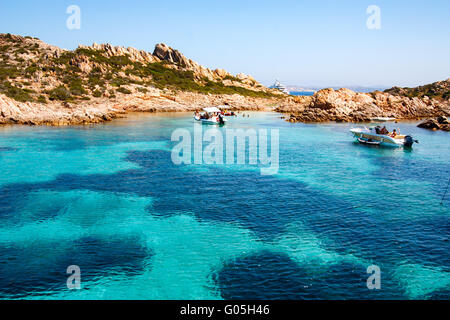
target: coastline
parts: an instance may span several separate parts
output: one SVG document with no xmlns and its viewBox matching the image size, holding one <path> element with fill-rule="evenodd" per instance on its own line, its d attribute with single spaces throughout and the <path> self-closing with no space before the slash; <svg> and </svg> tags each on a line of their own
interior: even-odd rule
<svg viewBox="0 0 450 320">
<path fill-rule="evenodd" d="M 246 97 L 238 95 L 206 95 L 188 92 L 180 92 L 174 95 L 168 94 L 156 89 L 149 94 L 132 96 L 119 96 L 114 100 L 102 98 L 89 100 L 85 102 L 69 103 L 54 102 L 43 104 L 29 102 L 21 103 L 0 94 L 0 124 L 45 125 L 53 126 L 78 125 L 100 123 L 123 117 L 132 112 L 191 112 L 212 105 L 229 105 L 229 110 L 238 111 L 267 111 L 272 110 L 279 104 L 279 99 L 273 98 L 264 98 Z"/>
<path fill-rule="evenodd" d="M 115 99 L 105 98 L 94 98 L 88 101 L 66 102 L 50 102 L 43 104 L 32 102 L 18 102 L 0 93 L 0 125 L 38 125 L 59 126 L 84 125 L 107 122 L 119 118 L 127 117 L 127 114 L 138 112 L 193 112 L 204 107 L 215 105 L 226 105 L 231 111 L 272 111 L 280 113 L 284 119 L 289 122 L 319 123 L 326 122 L 352 122 L 359 123 L 368 122 L 377 117 L 389 117 L 399 121 L 420 120 L 450 115 L 450 106 L 448 102 L 441 102 L 434 100 L 395 96 L 385 93 L 376 93 L 376 99 L 372 98 L 370 94 L 356 93 L 347 89 L 342 89 L 335 91 L 331 89 L 324 89 L 311 96 L 286 96 L 278 98 L 267 98 L 247 97 L 236 94 L 232 95 L 218 95 L 183 92 L 172 93 L 157 89 L 151 89 L 148 93 L 136 95 L 118 95 Z M 347 95 L 344 99 L 341 94 Z"/>
<path fill-rule="evenodd" d="M 394 118 L 398 121 L 405 120 L 421 120 L 442 116 L 446 117 L 450 116 L 450 104 L 446 101 L 442 102 L 432 99 L 424 99 L 395 96 L 385 93 L 375 93 L 374 98 L 370 94 L 356 93 L 347 89 L 342 89 L 335 91 L 331 89 L 324 89 L 311 96 L 288 96 L 277 98 L 246 97 L 237 94 L 229 95 L 224 94 L 218 95 L 183 92 L 172 93 L 157 89 L 151 89 L 148 93 L 136 95 L 118 95 L 115 99 L 105 98 L 94 98 L 88 101 L 66 102 L 50 102 L 43 104 L 32 102 L 18 102 L 0 93 L 0 125 L 10 124 L 60 126 L 92 124 L 105 122 L 118 118 L 126 117 L 129 112 L 193 112 L 204 107 L 215 105 L 227 105 L 229 110 L 238 111 L 275 111 L 281 113 L 286 120 L 293 123 L 298 122 L 308 123 L 313 122 L 370 122 L 373 118 L 380 117 Z"/>
</svg>

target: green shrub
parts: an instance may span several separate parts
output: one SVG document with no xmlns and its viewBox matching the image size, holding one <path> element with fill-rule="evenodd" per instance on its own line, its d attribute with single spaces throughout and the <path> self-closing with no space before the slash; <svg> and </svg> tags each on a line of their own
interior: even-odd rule
<svg viewBox="0 0 450 320">
<path fill-rule="evenodd" d="M 206 78 L 201 79 L 202 84 L 199 84 L 195 79 L 195 77 L 192 71 L 178 70 L 166 67 L 163 63 L 155 63 L 149 64 L 135 70 L 145 76 L 151 76 L 153 85 L 159 89 L 172 88 L 184 91 L 192 91 L 201 93 L 224 94 L 238 94 L 246 96 L 259 97 L 273 97 L 273 94 L 259 91 L 255 91 L 237 86 L 226 86 L 221 82 L 212 81 Z"/>
<path fill-rule="evenodd" d="M 0 46 L 0 52 L 4 52 L 8 51 L 11 46 L 9 45 L 3 45 L 5 46 Z"/>
<path fill-rule="evenodd" d="M 234 81 L 241 82 L 241 79 L 240 79 L 236 77 L 231 75 L 228 75 L 224 77 L 224 80 L 229 80 Z"/>
<path fill-rule="evenodd" d="M 28 50 L 24 49 L 26 48 L 20 47 L 22 48 L 18 48 L 15 52 L 17 54 L 27 54 L 29 53 Z"/>
<path fill-rule="evenodd" d="M 442 99 L 449 100 L 450 98 L 450 91 L 445 91 L 447 92 L 443 93 L 442 97 L 444 98 Z"/>
<path fill-rule="evenodd" d="M 69 65 L 71 60 L 77 55 L 74 52 L 70 51 L 64 51 L 60 56 L 60 57 L 54 59 L 54 61 L 56 64 L 63 65 Z"/>
<path fill-rule="evenodd" d="M 129 90 L 123 87 L 120 87 L 116 90 L 119 92 L 125 94 L 130 94 L 133 93 Z"/>
<path fill-rule="evenodd" d="M 41 95 L 37 98 L 37 102 L 45 104 L 46 102 L 47 104 L 47 98 L 46 100 L 45 96 Z"/>
<path fill-rule="evenodd" d="M 83 81 L 80 77 L 71 75 L 70 75 L 64 79 L 64 83 L 68 84 L 69 88 L 71 94 L 77 96 L 81 96 L 87 93 L 83 85 Z"/>
<path fill-rule="evenodd" d="M 136 90 L 142 93 L 147 93 L 148 91 L 148 89 L 143 87 L 139 87 L 135 88 L 138 89 Z"/>
<path fill-rule="evenodd" d="M 104 79 L 102 79 L 101 75 L 91 74 L 93 73 L 91 73 L 88 78 L 88 84 L 91 89 L 93 89 L 97 86 L 103 87 L 106 83 Z"/>
<path fill-rule="evenodd" d="M 32 97 L 31 93 L 34 93 L 34 91 L 30 89 L 25 89 L 17 87 L 13 85 L 7 81 L 2 81 L 4 82 L 0 82 L 0 92 L 13 99 L 20 102 L 24 102 L 33 101 L 33 97 Z"/>
<path fill-rule="evenodd" d="M 24 74 L 27 75 L 32 75 L 36 73 L 39 69 L 39 68 L 34 62 L 33 64 L 29 66 L 24 70 Z"/>
<path fill-rule="evenodd" d="M 93 61 L 99 63 L 106 64 L 112 67 L 117 70 L 120 70 L 122 67 L 133 64 L 127 55 L 117 56 L 107 57 L 102 54 L 101 51 L 83 48 L 77 48 L 79 49 L 75 50 L 74 54 L 82 54 L 88 57 Z"/>
<path fill-rule="evenodd" d="M 117 77 L 113 79 L 110 84 L 115 87 L 119 87 L 123 85 L 127 85 L 130 84 L 130 79 L 127 78 Z"/>
<path fill-rule="evenodd" d="M 16 78 L 20 73 L 18 69 L 14 66 L 1 66 L 0 64 L 0 82 L 1 80 L 5 80 L 8 78 Z"/>
<path fill-rule="evenodd" d="M 67 101 L 71 99 L 71 94 L 69 90 L 64 86 L 60 86 L 54 89 L 49 92 L 49 98 L 52 102 L 54 100 Z"/>
</svg>

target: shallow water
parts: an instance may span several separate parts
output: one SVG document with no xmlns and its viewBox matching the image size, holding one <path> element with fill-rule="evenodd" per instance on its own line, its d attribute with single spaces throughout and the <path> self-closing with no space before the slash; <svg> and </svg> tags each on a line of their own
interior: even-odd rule
<svg viewBox="0 0 450 320">
<path fill-rule="evenodd" d="M 355 144 L 349 132 L 350 124 L 289 124 L 274 113 L 250 113 L 250 118 L 232 118 L 226 128 L 279 129 L 279 172 L 273 175 L 261 175 L 260 168 L 254 165 L 175 165 L 171 159 L 171 133 L 180 127 L 193 131 L 192 114 L 172 114 L 138 115 L 101 125 L 64 128 L 8 126 L 0 129 L 0 298 L 55 299 L 414 299 L 450 299 L 450 292 L 449 195 L 441 202 L 450 174 L 450 142 L 448 133 L 419 130 L 414 122 L 395 124 L 403 132 L 412 134 L 421 141 L 412 150 L 369 147 Z M 68 290 L 66 269 L 70 264 L 81 267 L 81 290 Z M 381 290 L 369 290 L 366 285 L 368 265 L 379 265 L 381 272 Z"/>
</svg>

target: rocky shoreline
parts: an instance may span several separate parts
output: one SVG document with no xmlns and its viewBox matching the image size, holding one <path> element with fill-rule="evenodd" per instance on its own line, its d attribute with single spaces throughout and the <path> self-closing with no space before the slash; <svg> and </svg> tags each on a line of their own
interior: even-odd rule
<svg viewBox="0 0 450 320">
<path fill-rule="evenodd" d="M 0 125 L 11 124 L 60 126 L 67 125 L 79 125 L 106 122 L 118 118 L 125 117 L 128 112 L 192 112 L 201 108 L 214 105 L 228 105 L 230 110 L 239 111 L 243 110 L 250 111 L 272 111 L 279 101 L 275 98 L 262 98 L 246 97 L 239 95 L 206 95 L 189 92 L 180 92 L 176 94 L 171 94 L 155 89 L 145 94 L 133 96 L 127 95 L 119 96 L 115 99 L 99 98 L 84 102 L 70 103 L 53 102 L 42 104 L 31 102 L 19 102 L 0 94 Z"/>
<path fill-rule="evenodd" d="M 279 112 L 289 114 L 287 121 L 292 122 L 322 122 L 326 121 L 347 122 L 367 122 L 374 118 L 379 118 L 383 117 L 404 120 L 414 120 L 426 118 L 431 118 L 450 115 L 450 104 L 449 100 L 438 100 L 427 96 L 421 97 L 411 97 L 395 95 L 386 92 L 358 93 L 345 88 L 337 90 L 329 89 L 324 89 L 317 92 L 312 96 L 304 96 L 291 98 L 275 110 Z M 450 85 L 450 80 L 445 81 Z"/>
<path fill-rule="evenodd" d="M 173 92 L 152 88 L 144 94 L 123 95 L 119 94 L 114 99 L 102 97 L 92 99 L 88 101 L 66 102 L 55 101 L 42 104 L 34 102 L 18 102 L 0 93 L 0 124 L 50 125 L 54 126 L 99 123 L 126 116 L 127 112 L 188 112 L 215 105 L 227 105 L 229 110 L 240 111 L 274 111 L 286 114 L 285 119 L 290 122 L 367 122 L 374 118 L 386 117 L 401 120 L 416 120 L 442 117 L 437 120 L 429 120 L 420 127 L 436 130 L 448 130 L 449 125 L 441 119 L 450 116 L 450 105 L 448 101 L 439 101 L 435 99 L 397 96 L 386 93 L 379 92 L 367 94 L 354 92 L 348 89 L 342 89 L 338 90 L 328 89 L 321 90 L 312 96 L 269 98 L 246 97 L 238 94 L 230 95 L 221 95 L 203 94 L 191 92 Z"/>
</svg>

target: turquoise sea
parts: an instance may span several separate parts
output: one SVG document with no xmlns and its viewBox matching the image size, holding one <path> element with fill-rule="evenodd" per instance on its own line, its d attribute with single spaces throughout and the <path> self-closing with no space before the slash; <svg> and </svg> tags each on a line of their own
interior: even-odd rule
<svg viewBox="0 0 450 320">
<path fill-rule="evenodd" d="M 291 95 L 298 96 L 311 96 L 315 93 L 312 91 L 292 91 L 288 93 Z"/>
<path fill-rule="evenodd" d="M 219 130 L 230 128 L 279 130 L 279 172 L 273 175 L 262 175 L 257 165 L 236 165 L 174 164 L 171 159 L 171 133 L 180 127 L 193 131 L 192 114 L 138 114 L 106 124 L 74 127 L 0 126 L 0 298 L 5 299 L 450 299 L 450 194 L 441 203 L 450 175 L 450 133 L 428 131 L 417 128 L 415 122 L 394 124 L 404 133 L 410 133 L 421 142 L 410 150 L 369 147 L 355 144 L 349 132 L 351 124 L 293 124 L 283 121 L 277 113 L 249 113 L 250 117 L 236 117 Z M 81 268 L 81 290 L 68 290 L 66 268 L 75 264 Z M 381 271 L 381 290 L 368 290 L 366 283 L 369 265 L 378 265 Z"/>
</svg>

